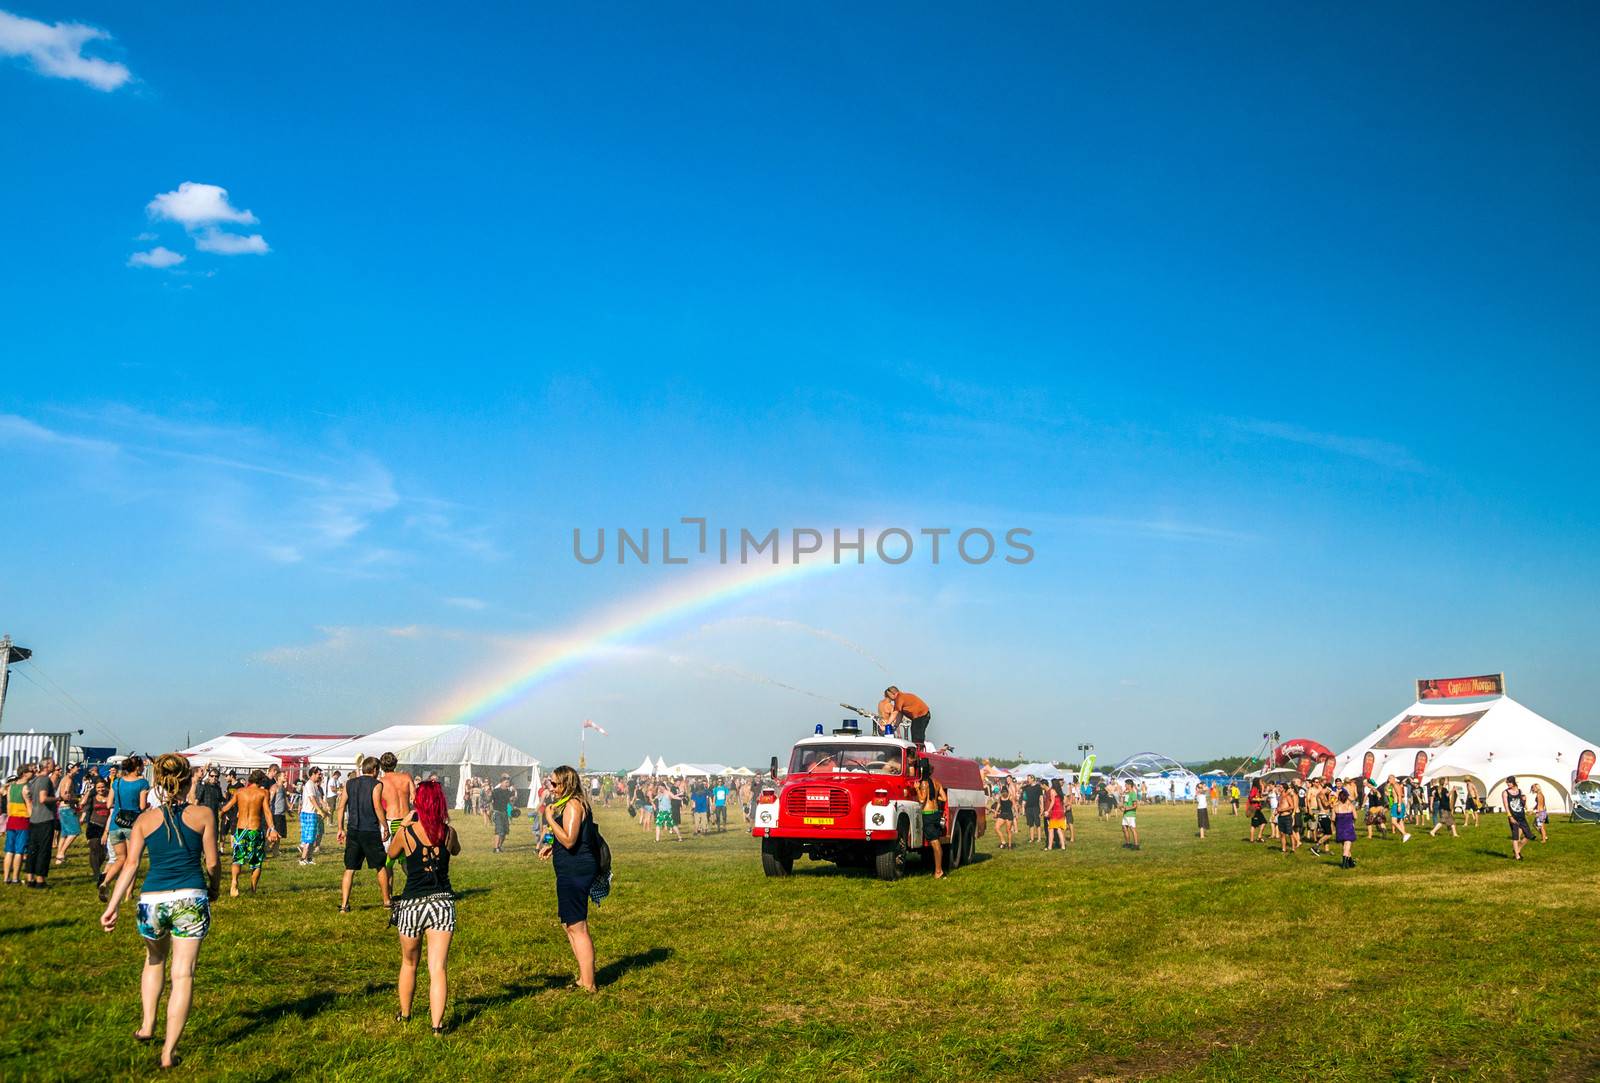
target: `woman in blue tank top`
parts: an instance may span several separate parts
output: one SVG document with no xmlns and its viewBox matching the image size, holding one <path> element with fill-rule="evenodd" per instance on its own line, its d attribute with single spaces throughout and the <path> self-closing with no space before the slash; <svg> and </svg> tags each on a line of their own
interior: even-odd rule
<svg viewBox="0 0 1600 1083">
<path fill-rule="evenodd" d="M 190 1009 L 194 971 L 200 944 L 210 928 L 210 903 L 218 897 L 221 873 L 215 818 L 206 807 L 186 803 L 192 772 L 187 758 L 173 752 L 159 757 L 155 764 L 156 785 L 165 796 L 160 807 L 143 811 L 129 830 L 128 852 L 100 922 L 108 933 L 116 927 L 121 900 L 129 896 L 142 854 L 148 852 L 150 861 L 137 906 L 138 929 L 146 948 L 145 972 L 164 976 L 167 960 L 171 958 L 171 988 L 161 1060 L 163 1069 L 178 1063 L 175 1051 Z M 133 1036 L 139 1043 L 152 1040 L 164 981 L 144 982 L 141 976 L 142 1024 Z"/>
<path fill-rule="evenodd" d="M 114 778 L 111 785 L 112 807 L 104 836 L 111 860 L 104 870 L 100 886 L 100 897 L 103 902 L 109 897 L 109 890 L 126 859 L 131 826 L 124 825 L 149 807 L 149 783 L 143 778 L 144 760 L 135 755 L 122 760 L 119 777 Z"/>
</svg>

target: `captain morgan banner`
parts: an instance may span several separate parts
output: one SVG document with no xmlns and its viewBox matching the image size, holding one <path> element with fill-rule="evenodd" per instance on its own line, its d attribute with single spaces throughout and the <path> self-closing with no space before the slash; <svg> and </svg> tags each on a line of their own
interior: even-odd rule
<svg viewBox="0 0 1600 1083">
<path fill-rule="evenodd" d="M 1466 714 L 1439 716 L 1407 715 L 1372 746 L 1376 749 L 1437 748 L 1453 744 L 1488 712 L 1485 710 Z"/>
<path fill-rule="evenodd" d="M 1469 677 L 1420 679 L 1416 683 L 1416 697 L 1419 701 L 1486 696 L 1499 696 L 1505 694 L 1504 673 Z"/>
</svg>

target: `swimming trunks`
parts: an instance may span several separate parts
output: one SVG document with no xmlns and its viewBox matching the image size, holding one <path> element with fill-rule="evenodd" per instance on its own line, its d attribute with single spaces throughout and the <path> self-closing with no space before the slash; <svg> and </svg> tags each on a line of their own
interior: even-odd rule
<svg viewBox="0 0 1600 1083">
<path fill-rule="evenodd" d="M 247 829 L 239 828 L 234 832 L 233 843 L 232 864 L 237 867 L 254 870 L 262 867 L 265 853 L 265 833 L 260 829 Z"/>
</svg>

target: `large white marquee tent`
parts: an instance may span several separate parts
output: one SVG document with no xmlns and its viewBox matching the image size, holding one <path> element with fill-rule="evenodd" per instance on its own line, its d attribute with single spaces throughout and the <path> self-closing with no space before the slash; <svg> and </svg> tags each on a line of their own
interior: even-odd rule
<svg viewBox="0 0 1600 1083">
<path fill-rule="evenodd" d="M 477 728 L 466 724 L 439 725 L 398 725 L 323 747 L 310 756 L 310 762 L 327 770 L 337 768 L 349 773 L 366 756 L 380 757 L 387 752 L 394 752 L 401 766 L 422 777 L 436 772 L 447 793 L 454 794 L 457 807 L 465 803 L 465 780 L 473 775 L 495 779 L 501 774 L 510 774 L 513 785 L 531 795 L 537 792 L 541 781 L 539 760 Z"/>
<path fill-rule="evenodd" d="M 1552 812 L 1569 812 L 1575 772 L 1582 752 L 1595 746 L 1505 695 L 1489 698 L 1417 701 L 1366 736 L 1337 757 L 1336 775 L 1347 778 L 1364 774 L 1376 780 L 1414 775 L 1422 755 L 1423 780 L 1473 780 L 1492 805 L 1499 805 L 1506 776 L 1515 776 L 1526 793 L 1534 782 L 1540 783 Z"/>
<path fill-rule="evenodd" d="M 288 767 L 321 766 L 325 771 L 340 770 L 348 777 L 365 756 L 381 757 L 385 752 L 394 752 L 401 766 L 422 777 L 435 772 L 458 808 L 465 804 L 465 780 L 473 775 L 497 780 L 500 774 L 510 774 L 512 783 L 532 799 L 542 782 L 539 760 L 466 723 L 447 725 L 396 725 L 365 735 L 327 735 L 234 731 L 182 750 L 196 766 L 215 765 L 224 770 L 246 771 L 278 764 Z"/>
</svg>

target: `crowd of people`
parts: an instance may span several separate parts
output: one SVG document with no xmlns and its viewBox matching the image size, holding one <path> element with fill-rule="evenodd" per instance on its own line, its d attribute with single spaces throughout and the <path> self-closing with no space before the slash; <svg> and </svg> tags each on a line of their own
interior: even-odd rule
<svg viewBox="0 0 1600 1083">
<path fill-rule="evenodd" d="M 222 887 L 222 861 L 226 847 L 229 898 L 262 890 L 263 869 L 288 836 L 290 811 L 298 815 L 297 859 L 301 866 L 315 866 L 330 828 L 344 853 L 338 910 L 348 914 L 358 874 L 370 870 L 400 944 L 397 1020 L 409 1022 L 425 951 L 433 1032 L 444 1033 L 450 943 L 458 924 L 449 861 L 462 850 L 438 776 L 418 777 L 400 767 L 392 753 L 363 759 L 348 775 L 314 766 L 291 780 L 276 766 L 243 775 L 209 766 L 195 771 L 182 754 L 158 756 L 151 771 L 140 756 L 130 756 L 105 773 L 43 760 L 22 765 L 8 782 L 4 882 L 46 891 L 51 867 L 67 863 L 80 834 L 104 908 L 101 923 L 114 930 L 122 903 L 131 899 L 142 859 L 149 863 L 135 906 L 146 958 L 140 981 L 142 1016 L 134 1041 L 153 1042 L 161 997 L 169 1001 L 160 1064 L 173 1065 L 193 994 L 195 964 Z M 595 951 L 587 923 L 589 902 L 603 898 L 609 885 L 609 851 L 594 824 L 593 806 L 618 802 L 636 816 L 640 831 L 680 841 L 686 812 L 692 837 L 727 831 L 730 807 L 748 825 L 756 792 L 749 779 L 583 778 L 565 765 L 551 772 L 533 804 L 538 855 L 554 864 L 558 916 L 566 931 L 581 990 L 595 990 Z M 1293 856 L 1303 847 L 1318 857 L 1337 845 L 1342 868 L 1354 868 L 1358 831 L 1410 842 L 1414 830 L 1454 836 L 1492 810 L 1472 780 L 1460 785 L 1393 777 L 1385 780 L 1296 778 L 1201 784 L 1194 793 L 1198 836 L 1205 839 L 1214 809 L 1248 817 L 1248 840 Z M 1078 842 L 1074 814 L 1092 803 L 1100 820 L 1119 817 L 1124 848 L 1141 850 L 1137 811 L 1147 795 L 1137 779 L 1098 779 L 1087 787 L 1030 777 L 998 779 L 989 786 L 988 804 L 1000 850 L 1022 844 L 1063 850 Z M 523 803 L 510 775 L 465 780 L 466 816 L 482 815 L 494 838 L 493 851 L 501 853 Z M 1548 803 L 1538 782 L 1526 792 L 1510 777 L 1500 791 L 1517 861 L 1533 838 L 1547 842 Z M 939 816 L 937 784 L 928 774 L 918 791 L 927 815 Z M 935 877 L 944 874 L 938 845 L 934 847 Z"/>
<path fill-rule="evenodd" d="M 66 863 L 79 834 L 85 837 L 90 872 L 104 906 L 100 921 L 107 932 L 116 929 L 123 903 L 134 900 L 145 965 L 140 978 L 141 1024 L 131 1037 L 141 1043 L 154 1042 L 160 1001 L 168 1001 L 159 1065 L 172 1067 L 192 1002 L 196 961 L 222 890 L 224 856 L 229 863 L 228 897 L 261 891 L 263 869 L 288 836 L 290 810 L 298 812 L 298 863 L 314 866 L 330 825 L 344 851 L 338 910 L 349 914 L 355 878 L 364 869 L 372 871 L 400 947 L 397 1020 L 410 1022 L 419 968 L 425 952 L 433 1033 L 445 1033 L 449 950 L 458 923 L 449 862 L 462 848 L 438 777 L 418 778 L 399 766 L 393 754 L 365 758 L 348 776 L 313 766 L 291 782 L 278 767 L 238 774 L 193 768 L 182 754 L 168 753 L 150 763 L 130 755 L 104 774 L 78 766 L 64 768 L 50 759 L 23 764 L 7 784 L 6 882 L 48 891 L 50 868 Z M 575 988 L 595 992 L 595 953 L 587 909 L 609 889 L 609 851 L 594 822 L 592 796 L 575 769 L 563 765 L 550 773 L 538 798 L 537 855 L 554 865 L 558 916 L 565 930 L 576 968 Z M 488 814 L 501 849 L 518 796 L 507 775 L 497 784 L 471 787 L 483 799 L 468 810 Z M 148 866 L 136 894 L 134 885 L 142 863 Z"/>
<path fill-rule="evenodd" d="M 653 828 L 656 842 L 666 839 L 683 842 L 682 826 L 684 813 L 687 809 L 691 818 L 691 837 L 727 832 L 730 805 L 739 811 L 741 825 L 749 822 L 754 791 L 749 779 L 727 780 L 717 776 L 692 780 L 674 779 L 632 778 L 601 783 L 609 801 L 613 795 L 635 814 L 640 830 L 648 835 Z"/>
<path fill-rule="evenodd" d="M 1444 831 L 1459 838 L 1459 825 L 1477 827 L 1488 805 L 1472 779 L 1461 784 L 1392 777 L 1381 783 L 1370 779 L 1294 778 L 1277 781 L 1253 779 L 1242 792 L 1238 781 L 1203 783 L 1194 788 L 1197 835 L 1203 840 L 1211 829 L 1211 811 L 1226 807 L 1249 818 L 1249 843 L 1277 843 L 1280 853 L 1295 854 L 1303 846 L 1319 858 L 1335 844 L 1340 848 L 1341 868 L 1355 868 L 1353 849 L 1363 822 L 1368 841 L 1378 835 L 1410 842 L 1413 827 L 1434 837 Z M 1098 779 L 1082 789 L 1058 779 L 1046 780 L 1031 777 L 999 779 L 990 783 L 988 807 L 1000 849 L 1016 849 L 1019 837 L 1018 812 L 1028 833 L 1027 844 L 1060 850 L 1075 842 L 1074 808 L 1092 802 L 1101 820 L 1120 815 L 1124 848 L 1140 850 L 1136 811 L 1146 798 L 1144 786 L 1136 779 Z M 1515 860 L 1522 860 L 1524 846 L 1536 836 L 1541 843 L 1548 842 L 1548 799 L 1537 781 L 1525 794 L 1514 777 L 1506 778 L 1503 796 Z"/>
<path fill-rule="evenodd" d="M 1364 778 L 1323 780 L 1297 778 L 1279 782 L 1252 781 L 1244 799 L 1252 843 L 1277 842 L 1281 853 L 1294 854 L 1303 845 L 1319 857 L 1330 841 L 1340 845 L 1343 868 L 1356 867 L 1352 849 L 1364 824 L 1368 841 L 1380 836 L 1411 842 L 1413 827 L 1434 837 L 1447 830 L 1451 837 L 1459 837 L 1459 825 L 1478 827 L 1484 812 L 1493 812 L 1473 780 L 1457 785 L 1441 780 L 1427 782 L 1392 776 L 1382 782 Z M 1541 785 L 1536 782 L 1524 793 L 1515 777 L 1506 777 L 1502 794 L 1515 860 L 1523 860 L 1523 848 L 1537 834 L 1541 843 L 1548 841 L 1548 802 Z"/>
<path fill-rule="evenodd" d="M 1058 778 L 1046 780 L 1027 776 L 1021 779 L 1007 778 L 989 784 L 988 810 L 995 824 L 999 849 L 1016 849 L 1018 837 L 1017 815 L 1020 808 L 1023 826 L 1028 830 L 1028 843 L 1047 849 L 1065 849 L 1077 841 L 1074 808 L 1093 801 L 1099 820 L 1119 814 L 1123 848 L 1141 850 L 1136 814 L 1145 797 L 1144 788 L 1133 779 L 1098 780 L 1083 789 Z M 1202 828 L 1209 825 L 1202 814 Z"/>
</svg>

